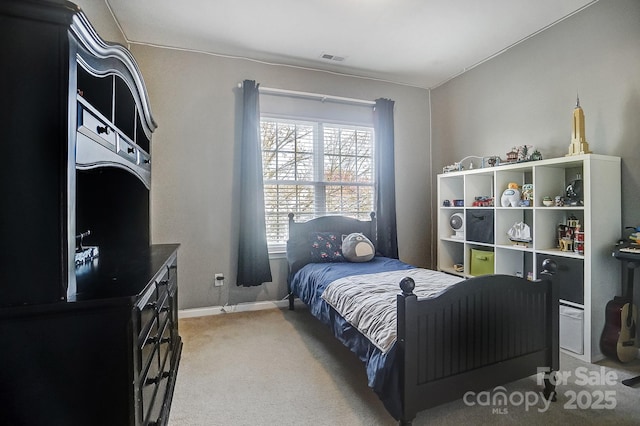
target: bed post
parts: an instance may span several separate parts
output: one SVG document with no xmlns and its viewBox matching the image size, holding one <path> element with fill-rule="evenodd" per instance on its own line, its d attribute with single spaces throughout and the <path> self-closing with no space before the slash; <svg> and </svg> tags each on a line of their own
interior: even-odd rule
<svg viewBox="0 0 640 426">
<path fill-rule="evenodd" d="M 546 317 L 551 318 L 551 328 L 548 345 L 551 349 L 551 356 L 549 370 L 544 373 L 544 395 L 548 400 L 555 401 L 557 393 L 555 389 L 555 372 L 559 370 L 559 285 L 553 281 L 553 275 L 557 270 L 557 264 L 553 260 L 545 259 L 542 264 L 543 271 L 541 273 L 542 280 L 549 281 L 551 300 L 548 305 L 549 311 Z"/>
<path fill-rule="evenodd" d="M 372 211 L 371 213 L 370 211 L 370 236 L 371 240 L 374 245 L 374 247 L 377 247 L 377 226 L 376 213 Z"/>
<path fill-rule="evenodd" d="M 287 262 L 288 267 L 287 276 L 287 286 L 288 294 L 289 310 L 294 311 L 294 296 L 291 289 L 290 282 L 291 278 L 291 274 L 289 262 Z M 288 215 L 288 221 L 289 239 L 291 239 L 292 226 L 294 223 L 294 213 L 290 212 Z"/>
<path fill-rule="evenodd" d="M 401 417 L 399 421 L 399 425 L 404 426 L 409 426 L 417 414 L 417 409 L 412 399 L 414 394 L 411 380 L 415 380 L 418 372 L 417 367 L 417 361 L 414 356 L 406 356 L 406 354 L 411 354 L 416 352 L 416 348 L 412 347 L 417 340 L 417 327 L 413 326 L 407 326 L 407 319 L 415 316 L 417 297 L 413 292 L 415 285 L 415 281 L 409 277 L 404 277 L 399 284 L 402 291 L 397 297 L 397 331 L 398 351 L 396 355 L 401 361 L 400 384 L 402 411 Z"/>
<path fill-rule="evenodd" d="M 289 310 L 293 311 L 294 309 L 294 297 L 293 293 L 289 290 L 288 297 L 289 306 Z"/>
</svg>

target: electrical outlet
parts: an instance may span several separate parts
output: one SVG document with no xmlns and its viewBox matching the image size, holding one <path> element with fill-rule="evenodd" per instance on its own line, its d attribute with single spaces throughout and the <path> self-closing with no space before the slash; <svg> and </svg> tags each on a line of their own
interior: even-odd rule
<svg viewBox="0 0 640 426">
<path fill-rule="evenodd" d="M 216 273 L 214 277 L 214 286 L 218 287 L 219 286 L 223 286 L 224 284 L 224 274 L 222 273 Z"/>
</svg>

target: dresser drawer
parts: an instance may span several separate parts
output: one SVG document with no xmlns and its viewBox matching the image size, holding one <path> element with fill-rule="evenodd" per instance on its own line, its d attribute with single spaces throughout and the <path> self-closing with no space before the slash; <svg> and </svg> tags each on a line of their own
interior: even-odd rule
<svg viewBox="0 0 640 426">
<path fill-rule="evenodd" d="M 159 370 L 157 352 L 154 345 L 153 357 L 152 358 L 153 362 L 150 364 L 149 368 L 145 374 L 141 376 L 140 385 L 139 383 L 141 397 L 140 408 L 143 419 L 147 419 L 155 402 L 159 379 Z M 143 420 L 143 424 L 147 424 L 147 422 Z"/>
<path fill-rule="evenodd" d="M 139 336 L 139 340 L 145 340 L 150 333 L 155 333 L 155 331 L 150 329 L 156 320 L 156 311 L 155 302 L 150 302 L 154 304 L 147 307 L 140 311 L 140 318 L 141 330 Z"/>
<path fill-rule="evenodd" d="M 160 372 L 157 379 L 157 387 L 154 402 L 149 413 L 149 418 L 150 424 L 163 424 L 165 419 L 162 419 L 163 404 L 165 399 L 169 379 L 173 370 L 172 359 L 173 347 L 171 337 L 171 322 L 167 321 L 165 325 L 161 340 L 158 346 L 159 350 L 158 352 L 160 364 Z"/>
<path fill-rule="evenodd" d="M 151 361 L 158 342 L 159 341 L 157 324 L 157 320 L 154 319 L 152 325 L 149 329 L 149 334 L 145 338 L 140 341 L 140 367 L 143 372 L 149 369 L 149 365 Z"/>
<path fill-rule="evenodd" d="M 78 130 L 82 133 L 94 140 L 107 147 L 111 147 L 112 150 L 115 150 L 117 137 L 115 132 L 105 120 L 79 103 L 78 105 L 79 111 L 79 117 Z"/>
<path fill-rule="evenodd" d="M 170 402 L 182 345 L 177 328 L 177 278 L 176 261 L 174 257 L 173 260 L 163 266 L 154 277 L 149 286 L 138 300 L 137 306 L 140 312 L 140 328 L 138 332 L 138 371 L 136 391 L 137 399 L 136 413 L 137 419 L 136 424 L 147 426 L 166 424 L 169 412 Z"/>
<path fill-rule="evenodd" d="M 168 291 L 164 291 L 159 295 L 158 308 L 157 306 L 158 315 L 162 317 L 166 317 L 167 312 L 171 311 L 170 310 L 170 306 L 169 293 Z M 162 319 L 160 319 L 160 324 L 161 324 L 165 321 Z"/>
<path fill-rule="evenodd" d="M 172 341 L 173 343 L 171 332 L 173 325 L 172 321 L 168 319 L 164 325 L 159 343 L 159 359 L 161 367 L 163 371 L 170 371 L 170 361 L 172 349 L 173 348 Z"/>
<path fill-rule="evenodd" d="M 151 330 L 152 326 L 157 318 L 157 306 L 158 302 L 157 300 L 158 296 L 156 287 L 153 286 L 147 290 L 141 298 L 137 305 L 137 309 L 139 310 L 139 321 L 140 326 L 139 339 L 141 342 L 147 339 L 150 334 L 155 334 L 157 330 Z"/>
<path fill-rule="evenodd" d="M 159 425 L 166 424 L 166 419 L 162 417 L 163 413 L 163 405 L 164 403 L 169 381 L 169 374 L 167 373 L 162 377 L 157 385 L 156 393 L 153 405 L 152 406 L 148 415 L 149 422 L 147 424 L 150 426 L 155 426 Z"/>
<path fill-rule="evenodd" d="M 165 300 L 165 304 L 166 302 L 166 297 L 169 292 L 170 284 L 168 278 L 165 276 L 156 282 L 156 286 L 158 294 L 158 299 L 161 300 Z M 161 309 L 163 305 L 163 303 L 159 303 L 159 308 Z"/>
<path fill-rule="evenodd" d="M 139 149 L 138 150 L 138 165 L 142 168 L 146 170 L 150 170 L 151 168 L 151 162 L 150 155 L 143 151 Z"/>
<path fill-rule="evenodd" d="M 177 283 L 177 263 L 174 261 L 167 269 L 167 273 L 169 281 L 174 285 Z"/>
<path fill-rule="evenodd" d="M 137 149 L 133 143 L 131 143 L 122 136 L 121 135 L 118 139 L 117 153 L 121 156 L 127 159 L 133 163 L 137 165 Z"/>
</svg>

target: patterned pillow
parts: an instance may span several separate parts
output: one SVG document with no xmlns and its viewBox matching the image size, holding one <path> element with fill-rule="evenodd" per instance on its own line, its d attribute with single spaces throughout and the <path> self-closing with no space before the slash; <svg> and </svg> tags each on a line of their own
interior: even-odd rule
<svg viewBox="0 0 640 426">
<path fill-rule="evenodd" d="M 333 232 L 312 232 L 309 234 L 309 238 L 311 245 L 311 261 L 316 263 L 329 262 L 346 262 L 342 252 L 342 238 L 341 234 Z"/>
</svg>

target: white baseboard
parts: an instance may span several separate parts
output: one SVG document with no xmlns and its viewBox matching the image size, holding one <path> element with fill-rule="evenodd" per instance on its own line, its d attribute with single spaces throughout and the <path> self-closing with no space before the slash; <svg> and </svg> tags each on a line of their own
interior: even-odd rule
<svg viewBox="0 0 640 426">
<path fill-rule="evenodd" d="M 179 318 L 189 318 L 222 314 L 240 312 L 244 312 L 278 308 L 278 309 L 287 308 L 289 303 L 287 299 L 283 300 L 277 301 L 270 301 L 250 302 L 233 305 L 218 306 L 195 308 L 179 310 L 178 315 Z M 295 301 L 296 305 L 303 302 Z"/>
</svg>

